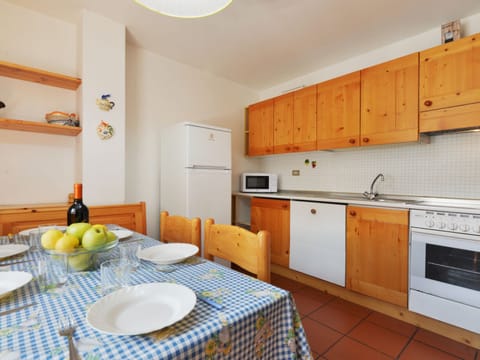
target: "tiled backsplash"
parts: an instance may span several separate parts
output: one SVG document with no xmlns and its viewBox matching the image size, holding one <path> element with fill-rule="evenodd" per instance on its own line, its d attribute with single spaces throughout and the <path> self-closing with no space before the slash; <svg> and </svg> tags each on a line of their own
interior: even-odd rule
<svg viewBox="0 0 480 360">
<path fill-rule="evenodd" d="M 279 189 L 349 192 L 363 192 L 369 188 L 372 181 L 378 173 L 383 173 L 385 177 L 384 182 L 377 182 L 375 189 L 380 193 L 391 194 L 480 199 L 480 133 L 443 134 L 430 137 L 430 144 L 407 144 L 389 145 L 342 150 L 276 155 L 261 159 L 263 171 L 279 174 Z M 300 169 L 300 176 L 291 176 L 293 169 Z M 304 163 L 307 158 L 311 162 L 308 166 Z M 312 161 L 316 161 L 316 167 L 312 168 Z"/>
</svg>

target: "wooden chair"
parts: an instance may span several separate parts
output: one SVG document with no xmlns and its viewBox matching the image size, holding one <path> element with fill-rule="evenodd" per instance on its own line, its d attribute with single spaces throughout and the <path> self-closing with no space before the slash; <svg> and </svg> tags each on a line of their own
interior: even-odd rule
<svg viewBox="0 0 480 360">
<path fill-rule="evenodd" d="M 259 280 L 270 282 L 270 233 L 264 230 L 260 231 L 256 234 L 239 226 L 222 224 L 215 224 L 213 219 L 209 218 L 205 223 L 204 250 L 204 257 L 209 260 L 213 260 L 215 256 L 230 261 L 234 264 L 251 273 L 256 275 Z"/>
<path fill-rule="evenodd" d="M 186 217 L 175 215 L 170 216 L 168 211 L 162 211 L 160 217 L 160 241 L 167 243 L 169 242 L 188 243 L 195 245 L 201 250 L 201 220 L 197 217 L 190 219 Z"/>
</svg>

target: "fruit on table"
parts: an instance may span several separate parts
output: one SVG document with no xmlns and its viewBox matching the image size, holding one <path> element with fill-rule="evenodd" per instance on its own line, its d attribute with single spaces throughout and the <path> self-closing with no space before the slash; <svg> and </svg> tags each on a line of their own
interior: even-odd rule
<svg viewBox="0 0 480 360">
<path fill-rule="evenodd" d="M 115 234 L 111 231 L 107 231 L 107 242 L 109 242 L 113 241 L 117 238 Z"/>
<path fill-rule="evenodd" d="M 82 222 L 83 223 L 73 223 L 67 227 L 66 232 L 66 234 L 69 234 L 74 236 L 81 240 L 85 232 L 92 226 L 91 224 Z"/>
<path fill-rule="evenodd" d="M 81 271 L 85 270 L 90 267 L 91 263 L 91 260 L 93 255 L 91 254 L 85 253 L 87 254 L 82 254 L 70 256 L 68 258 L 68 263 L 69 267 L 73 269 L 75 271 Z"/>
<path fill-rule="evenodd" d="M 79 246 L 80 240 L 75 236 L 66 233 L 62 235 L 62 237 L 57 240 L 55 246 L 55 250 L 68 252 L 66 251 L 72 251 L 77 247 Z"/>
<path fill-rule="evenodd" d="M 94 225 L 89 229 L 85 232 L 82 238 L 82 246 L 88 250 L 98 248 L 106 244 L 107 240 L 107 233 L 104 228 Z"/>
<path fill-rule="evenodd" d="M 64 234 L 59 230 L 55 229 L 48 229 L 41 237 L 41 243 L 42 247 L 48 250 L 54 250 L 56 245 L 56 243 L 59 239 L 63 237 Z"/>
</svg>

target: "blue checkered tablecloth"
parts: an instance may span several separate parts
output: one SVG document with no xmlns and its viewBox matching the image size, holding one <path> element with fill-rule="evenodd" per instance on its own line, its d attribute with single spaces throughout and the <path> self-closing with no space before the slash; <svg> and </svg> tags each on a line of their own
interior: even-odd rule
<svg viewBox="0 0 480 360">
<path fill-rule="evenodd" d="M 99 299 L 100 274 L 98 270 L 70 274 L 67 292 L 51 291 L 41 292 L 35 279 L 0 300 L 0 312 L 31 302 L 37 305 L 6 315 L 0 315 L 0 359 L 68 359 L 68 343 L 66 337 L 59 336 L 56 328 L 57 318 L 70 311 L 78 324 L 74 336 L 75 342 L 83 359 L 93 360 L 106 359 L 251 359 L 311 359 L 310 348 L 292 297 L 288 292 L 215 263 L 198 258 L 193 258 L 174 266 L 174 271 L 168 273 L 157 270 L 154 264 L 142 261 L 141 266 L 133 273 L 132 285 L 155 282 L 172 282 L 185 285 L 197 293 L 201 293 L 222 304 L 222 309 L 218 309 L 198 299 L 194 309 L 183 319 L 168 327 L 149 334 L 133 336 L 121 336 L 104 334 L 91 327 L 86 320 L 86 310 Z M 7 266 L 10 261 L 1 261 L 0 266 L 0 278 L 5 270 L 23 270 L 36 274 L 36 260 L 42 256 L 42 252 L 29 252 L 22 258 L 33 261 Z M 143 247 L 158 245 L 158 241 L 141 235 Z M 104 259 L 118 257 L 118 248 L 102 255 Z M 141 234 L 134 234 L 138 239 Z"/>
</svg>

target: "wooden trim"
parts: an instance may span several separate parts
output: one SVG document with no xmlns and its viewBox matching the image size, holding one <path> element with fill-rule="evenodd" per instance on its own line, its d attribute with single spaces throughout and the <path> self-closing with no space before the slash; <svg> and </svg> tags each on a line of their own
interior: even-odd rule
<svg viewBox="0 0 480 360">
<path fill-rule="evenodd" d="M 41 133 L 72 136 L 76 136 L 83 130 L 79 127 L 68 126 L 56 124 L 52 124 L 34 121 L 21 120 L 2 118 L 0 118 L 0 129 L 23 131 Z"/>
<path fill-rule="evenodd" d="M 480 335 L 455 326 L 451 325 L 411 312 L 406 308 L 395 305 L 363 295 L 333 284 L 305 274 L 272 263 L 271 268 L 271 272 L 312 287 L 370 309 L 430 331 L 475 348 L 480 350 Z"/>
<path fill-rule="evenodd" d="M 8 206 L 0 206 L 0 235 L 6 235 L 9 233 L 16 233 L 23 230 L 36 227 L 40 225 L 66 225 L 66 213 L 70 204 L 46 204 L 44 205 Z M 89 206 L 90 218 L 90 223 L 95 224 L 115 224 L 146 235 L 146 213 L 145 202 L 130 204 L 104 205 Z"/>
<path fill-rule="evenodd" d="M 61 74 L 50 72 L 43 70 L 3 61 L 0 61 L 0 76 L 4 76 L 21 80 L 39 83 L 45 85 L 57 87 L 72 90 L 77 90 L 81 83 L 81 79 Z"/>
</svg>

